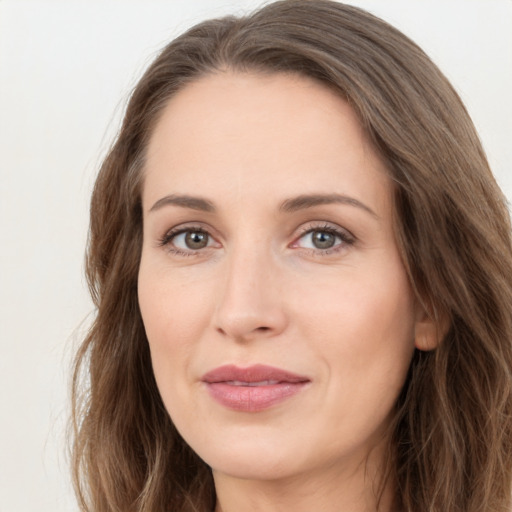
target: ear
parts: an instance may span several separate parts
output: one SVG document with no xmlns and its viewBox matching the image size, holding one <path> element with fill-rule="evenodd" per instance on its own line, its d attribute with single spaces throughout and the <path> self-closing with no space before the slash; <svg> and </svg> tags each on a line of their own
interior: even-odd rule
<svg viewBox="0 0 512 512">
<path fill-rule="evenodd" d="M 448 315 L 445 314 L 441 315 L 427 311 L 424 305 L 420 304 L 417 304 L 414 339 L 415 346 L 418 350 L 427 351 L 436 349 L 442 341 L 447 333 L 450 325 Z"/>
</svg>

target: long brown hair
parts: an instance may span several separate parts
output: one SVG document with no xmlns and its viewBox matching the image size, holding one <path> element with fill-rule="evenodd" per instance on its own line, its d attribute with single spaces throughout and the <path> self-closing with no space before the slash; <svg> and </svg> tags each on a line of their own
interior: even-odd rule
<svg viewBox="0 0 512 512">
<path fill-rule="evenodd" d="M 212 511 L 216 499 L 210 470 L 181 439 L 164 408 L 154 381 L 146 338 L 137 301 L 137 276 L 142 242 L 141 185 L 146 145 L 164 105 L 177 91 L 200 76 L 222 70 L 299 73 L 320 81 L 335 90 L 352 105 L 372 142 L 385 160 L 395 187 L 396 236 L 414 292 L 446 334 L 436 350 L 415 353 L 406 384 L 397 404 L 388 464 L 400 508 L 409 512 L 506 512 L 511 507 L 512 457 L 512 264 L 511 231 L 506 202 L 491 173 L 475 129 L 459 97 L 440 71 L 414 43 L 388 24 L 359 9 L 327 0 L 285 0 L 268 5 L 248 16 L 207 21 L 196 26 L 166 46 L 138 83 L 128 104 L 122 128 L 100 170 L 92 197 L 90 234 L 86 273 L 98 315 L 76 358 L 73 385 L 73 465 L 76 491 L 83 511 L 116 512 Z"/>
</svg>

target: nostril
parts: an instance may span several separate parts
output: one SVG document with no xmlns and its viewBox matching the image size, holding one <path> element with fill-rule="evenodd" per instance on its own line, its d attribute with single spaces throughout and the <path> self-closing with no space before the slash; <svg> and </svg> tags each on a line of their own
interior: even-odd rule
<svg viewBox="0 0 512 512">
<path fill-rule="evenodd" d="M 253 333 L 257 332 L 261 333 L 265 333 L 271 331 L 272 329 L 271 327 L 265 326 L 261 326 L 252 330 Z M 228 335 L 229 330 L 226 330 L 221 327 L 217 327 L 217 332 L 222 335 L 224 336 L 228 336 L 229 334 Z M 247 334 L 251 334 L 249 333 L 244 333 Z"/>
</svg>

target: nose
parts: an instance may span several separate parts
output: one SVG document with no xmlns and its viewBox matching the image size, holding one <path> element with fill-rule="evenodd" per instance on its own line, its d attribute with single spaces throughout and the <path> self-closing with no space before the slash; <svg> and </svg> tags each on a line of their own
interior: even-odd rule
<svg viewBox="0 0 512 512">
<path fill-rule="evenodd" d="M 238 341 L 246 341 L 257 338 L 265 338 L 277 336 L 286 328 L 287 320 L 281 285 L 283 278 L 282 273 L 270 254 L 264 251 L 256 251 L 253 250 L 240 250 L 229 255 L 224 262 L 223 285 L 220 292 L 214 318 L 216 331 L 226 337 Z"/>
</svg>

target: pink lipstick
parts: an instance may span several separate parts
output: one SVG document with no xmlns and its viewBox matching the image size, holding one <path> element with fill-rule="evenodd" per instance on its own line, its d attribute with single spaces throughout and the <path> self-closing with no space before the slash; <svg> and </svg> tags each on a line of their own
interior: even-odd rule
<svg viewBox="0 0 512 512">
<path fill-rule="evenodd" d="M 228 408 L 243 412 L 258 412 L 269 408 L 291 397 L 301 391 L 310 381 L 307 377 L 302 376 L 277 368 L 264 365 L 255 365 L 243 368 L 232 365 L 225 365 L 206 373 L 202 378 L 211 396 L 218 402 Z"/>
</svg>

